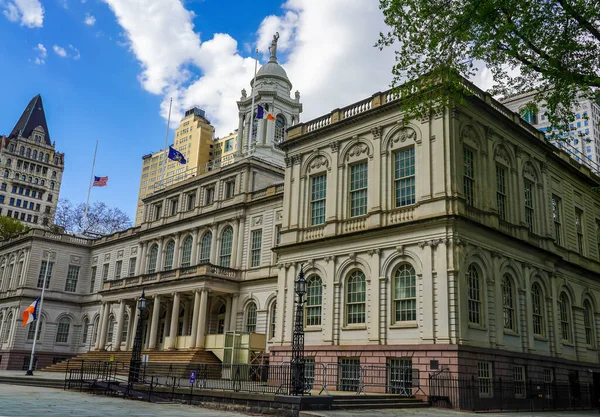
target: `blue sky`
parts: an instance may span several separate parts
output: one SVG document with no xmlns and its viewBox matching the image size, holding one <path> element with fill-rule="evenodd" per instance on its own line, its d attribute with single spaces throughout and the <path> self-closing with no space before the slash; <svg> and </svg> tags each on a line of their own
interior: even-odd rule
<svg viewBox="0 0 600 417">
<path fill-rule="evenodd" d="M 249 91 L 254 69 L 253 48 L 259 48 L 259 62 L 266 62 L 270 40 L 277 30 L 280 34 L 278 56 L 296 90 L 300 90 L 304 111 L 300 120 L 307 120 L 389 88 L 394 55 L 391 49 L 382 52 L 373 47 L 380 31 L 386 30 L 375 0 L 263 0 L 259 2 L 220 0 L 0 0 L 0 110 L 0 134 L 8 134 L 29 100 L 39 92 L 43 98 L 50 132 L 58 150 L 65 153 L 66 166 L 60 195 L 76 203 L 85 201 L 95 141 L 100 142 L 95 174 L 110 176 L 108 187 L 92 189 L 92 198 L 120 208 L 134 218 L 142 155 L 163 148 L 169 98 L 173 97 L 173 114 L 171 129 L 175 127 L 184 110 L 195 104 L 205 109 L 219 136 L 225 135 L 237 128 L 237 101 L 242 87 Z"/>
</svg>

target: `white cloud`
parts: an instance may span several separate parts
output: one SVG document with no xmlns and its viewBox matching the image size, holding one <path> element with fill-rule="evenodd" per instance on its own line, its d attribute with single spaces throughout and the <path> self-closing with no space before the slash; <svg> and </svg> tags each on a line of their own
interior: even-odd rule
<svg viewBox="0 0 600 417">
<path fill-rule="evenodd" d="M 80 53 L 78 49 L 73 46 L 74 45 L 69 44 L 69 48 L 73 53 L 72 58 L 75 60 L 79 60 L 80 58 Z"/>
<path fill-rule="evenodd" d="M 35 59 L 34 61 L 36 65 L 40 65 L 45 63 L 45 59 L 47 55 L 47 50 L 43 44 L 39 43 L 34 49 L 37 53 L 38 55 Z"/>
<path fill-rule="evenodd" d="M 96 22 L 96 18 L 88 13 L 85 18 L 84 21 L 85 24 L 91 26 L 93 26 Z"/>
<path fill-rule="evenodd" d="M 30 28 L 43 27 L 44 9 L 39 0 L 16 0 L 4 2 L 0 1 L 0 7 L 4 8 L 3 13 L 7 19 L 13 22 L 20 20 L 21 26 L 25 26 Z"/>
<path fill-rule="evenodd" d="M 57 45 L 54 45 L 53 48 L 54 52 L 61 57 L 65 58 L 66 56 L 67 58 L 67 53 L 65 49 L 64 48 Z"/>
</svg>

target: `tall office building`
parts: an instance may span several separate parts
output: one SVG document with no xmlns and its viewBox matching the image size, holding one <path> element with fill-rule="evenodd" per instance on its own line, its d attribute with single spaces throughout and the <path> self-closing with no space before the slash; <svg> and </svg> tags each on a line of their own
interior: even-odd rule
<svg viewBox="0 0 600 417">
<path fill-rule="evenodd" d="M 41 96 L 36 94 L 31 100 L 8 136 L 0 136 L 0 163 L 2 178 L 0 185 L 0 215 L 12 217 L 30 226 L 35 225 L 48 226 L 52 224 L 56 210 L 64 166 L 64 154 L 55 151 L 55 143 L 51 141 Z"/>
<path fill-rule="evenodd" d="M 144 218 L 144 205 L 142 200 L 147 196 L 161 189 L 179 182 L 205 171 L 208 163 L 213 159 L 213 146 L 214 128 L 206 117 L 205 112 L 197 107 L 193 107 L 186 112 L 175 132 L 173 147 L 183 154 L 187 162 L 183 165 L 175 161 L 167 160 L 166 171 L 163 166 L 167 155 L 164 149 L 154 153 L 142 156 L 142 170 L 136 213 L 135 226 L 141 225 Z"/>
<path fill-rule="evenodd" d="M 596 173 L 600 173 L 600 106 L 590 100 L 582 100 L 572 110 L 575 114 L 575 120 L 570 123 L 569 132 L 562 134 L 560 139 L 552 139 L 551 143 L 560 148 L 564 149 L 572 158 L 586 166 Z M 536 103 L 539 111 L 535 113 L 525 108 L 528 104 L 534 101 L 536 92 L 530 92 L 503 99 L 502 103 L 510 110 L 520 113 L 523 118 L 539 130 L 545 133 L 546 137 L 550 139 L 553 133 L 550 123 L 545 115 L 548 110 L 545 103 Z M 557 134 L 556 129 L 553 134 Z"/>
</svg>

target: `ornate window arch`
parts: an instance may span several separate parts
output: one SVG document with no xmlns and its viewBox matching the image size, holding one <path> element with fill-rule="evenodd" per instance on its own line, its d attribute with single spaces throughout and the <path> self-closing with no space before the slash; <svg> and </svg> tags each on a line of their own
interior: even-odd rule
<svg viewBox="0 0 600 417">
<path fill-rule="evenodd" d="M 7 316 L 4 327 L 3 332 L 2 343 L 7 343 L 10 339 L 12 324 L 14 316 L 13 312 L 11 311 L 10 311 Z"/>
<path fill-rule="evenodd" d="M 307 280 L 307 295 L 305 307 L 305 326 L 320 326 L 322 322 L 322 278 L 318 275 L 310 275 Z"/>
<path fill-rule="evenodd" d="M 26 154 L 25 156 L 29 158 L 31 155 L 31 148 L 27 148 L 26 150 Z"/>
<path fill-rule="evenodd" d="M 126 342 L 127 340 L 129 323 L 130 317 L 128 312 L 125 312 L 123 318 L 123 326 L 122 330 L 121 339 L 122 342 Z"/>
<path fill-rule="evenodd" d="M 563 343 L 572 343 L 573 339 L 572 335 L 571 320 L 572 314 L 571 309 L 571 305 L 567 294 L 563 291 L 560 295 L 558 301 L 558 312 L 560 325 L 560 329 L 561 339 Z"/>
<path fill-rule="evenodd" d="M 108 322 L 107 334 L 107 338 L 106 340 L 108 344 L 112 344 L 114 343 L 115 323 L 115 319 L 114 315 L 110 314 Z"/>
<path fill-rule="evenodd" d="M 23 156 L 25 152 L 25 147 L 23 146 L 21 146 L 19 152 L 20 155 Z"/>
<path fill-rule="evenodd" d="M 355 269 L 348 276 L 346 283 L 346 324 L 350 325 L 355 324 L 366 324 L 366 279 L 365 275 L 361 270 Z"/>
<path fill-rule="evenodd" d="M 585 298 L 583 305 L 584 324 L 586 345 L 590 347 L 595 347 L 594 316 L 594 310 L 589 300 Z"/>
<path fill-rule="evenodd" d="M 33 150 L 32 157 L 32 159 L 37 159 L 37 150 Z"/>
<path fill-rule="evenodd" d="M 269 313 L 269 321 L 270 325 L 268 338 L 272 339 L 275 337 L 276 333 L 276 328 L 277 328 L 276 324 L 277 310 L 277 302 L 276 300 L 272 302 Z"/>
<path fill-rule="evenodd" d="M 92 343 L 94 344 L 97 342 L 99 329 L 99 316 L 96 316 L 94 320 L 93 326 Z"/>
<path fill-rule="evenodd" d="M 71 320 L 66 316 L 59 319 L 58 324 L 57 331 L 55 341 L 57 343 L 68 343 L 70 330 Z"/>
<path fill-rule="evenodd" d="M 223 231 L 221 237 L 221 245 L 220 250 L 219 265 L 223 267 L 231 267 L 231 258 L 233 242 L 233 228 L 230 226 L 226 226 Z"/>
<path fill-rule="evenodd" d="M 89 328 L 89 321 L 88 317 L 85 317 L 83 321 L 82 328 L 82 337 L 81 344 L 85 345 L 87 343 Z"/>
<path fill-rule="evenodd" d="M 515 288 L 513 279 L 508 273 L 503 276 L 501 287 L 502 297 L 504 330 L 517 331 L 517 317 L 515 305 Z"/>
<path fill-rule="evenodd" d="M 467 296 L 468 298 L 468 309 L 469 323 L 479 325 L 483 325 L 483 308 L 482 291 L 483 287 L 480 273 L 478 267 L 473 263 L 471 263 L 468 268 L 466 273 L 468 292 Z"/>
<path fill-rule="evenodd" d="M 403 263 L 396 268 L 393 280 L 393 300 L 394 322 L 416 321 L 416 273 L 414 267 L 407 263 Z"/>
<path fill-rule="evenodd" d="M 188 236 L 184 239 L 183 243 L 182 248 L 181 267 L 186 267 L 190 265 L 191 263 L 191 256 L 192 252 L 193 240 L 192 236 Z"/>
<path fill-rule="evenodd" d="M 282 114 L 278 114 L 276 117 L 275 123 L 274 138 L 274 143 L 277 144 L 282 143 L 285 139 L 285 134 L 286 122 L 285 118 Z"/>
<path fill-rule="evenodd" d="M 538 336 L 545 337 L 545 300 L 543 291 L 539 283 L 533 282 L 531 289 L 532 304 L 533 326 L 533 333 Z"/>
<path fill-rule="evenodd" d="M 151 247 L 149 252 L 148 269 L 148 273 L 152 273 L 156 272 L 157 263 L 158 257 L 158 244 L 154 243 Z"/>
<path fill-rule="evenodd" d="M 173 268 L 174 253 L 175 247 L 175 243 L 173 239 L 172 239 L 168 241 L 168 242 L 165 249 L 165 255 L 163 264 L 163 268 L 165 271 Z"/>
<path fill-rule="evenodd" d="M 246 308 L 246 332 L 251 333 L 256 333 L 257 315 L 257 307 L 255 302 L 251 301 Z"/>
<path fill-rule="evenodd" d="M 200 252 L 199 263 L 209 263 L 210 259 L 212 240 L 212 231 L 207 231 L 203 236 L 201 242 L 201 247 Z"/>
</svg>

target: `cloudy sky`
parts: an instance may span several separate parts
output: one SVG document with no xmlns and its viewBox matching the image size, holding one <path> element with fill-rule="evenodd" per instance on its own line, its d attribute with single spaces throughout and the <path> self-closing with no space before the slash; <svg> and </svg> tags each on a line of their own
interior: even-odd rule
<svg viewBox="0 0 600 417">
<path fill-rule="evenodd" d="M 176 127 L 184 109 L 196 105 L 204 109 L 221 137 L 237 128 L 237 100 L 243 87 L 249 91 L 254 69 L 254 48 L 259 50 L 259 63 L 266 63 L 270 39 L 277 30 L 280 34 L 278 55 L 304 105 L 303 120 L 308 120 L 390 87 L 393 50 L 380 51 L 373 46 L 384 27 L 382 15 L 375 0 L 263 0 L 256 2 L 241 0 L 6 0 L 0 0 L 0 84 L 3 95 L 0 105 L 0 133 L 8 134 L 31 97 L 42 93 L 51 135 L 58 150 L 66 153 L 66 166 L 61 195 L 75 202 L 84 201 L 87 189 L 95 140 L 100 142 L 95 175 L 109 175 L 109 187 L 93 190 L 92 198 L 121 208 L 134 217 L 142 155 L 163 147 L 169 99 L 173 97 L 172 127 Z"/>
</svg>

